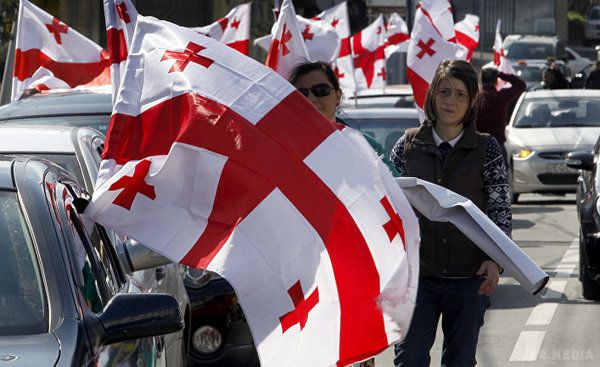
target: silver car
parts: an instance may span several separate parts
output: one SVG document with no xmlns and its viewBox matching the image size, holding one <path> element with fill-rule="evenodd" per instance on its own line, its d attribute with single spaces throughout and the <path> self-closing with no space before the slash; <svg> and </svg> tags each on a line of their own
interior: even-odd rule
<svg viewBox="0 0 600 367">
<path fill-rule="evenodd" d="M 577 150 L 591 151 L 600 133 L 600 90 L 539 90 L 524 93 L 517 103 L 509 124 L 506 128 L 506 147 L 509 157 L 509 168 L 514 203 L 521 193 L 553 193 L 558 194 L 576 191 L 578 172 L 565 165 L 565 153 Z"/>
<path fill-rule="evenodd" d="M 65 169 L 91 193 L 96 179 L 105 137 L 98 131 L 90 128 L 80 127 L 49 125 L 0 125 L 0 154 L 22 155 L 40 157 L 53 162 Z M 190 304 L 182 278 L 184 266 L 172 263 L 164 264 L 157 254 L 129 241 L 128 246 L 118 246 L 117 250 L 126 249 L 119 253 L 123 267 L 130 271 L 132 278 L 140 285 L 150 292 L 170 294 L 177 299 L 181 313 L 186 324 L 186 329 L 179 332 L 161 336 L 158 344 L 164 349 L 167 366 L 185 366 L 189 338 Z M 115 244 L 122 243 L 122 239 L 110 231 L 109 235 Z M 161 263 L 161 266 L 153 267 L 154 263 Z M 136 267 L 143 270 L 135 271 Z"/>
</svg>

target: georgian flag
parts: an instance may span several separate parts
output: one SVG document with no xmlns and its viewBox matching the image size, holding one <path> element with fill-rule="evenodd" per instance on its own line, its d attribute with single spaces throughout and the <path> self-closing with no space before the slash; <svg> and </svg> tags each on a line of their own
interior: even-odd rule
<svg viewBox="0 0 600 367">
<path fill-rule="evenodd" d="M 284 0 L 279 12 L 277 21 L 272 28 L 272 39 L 266 59 L 265 64 L 274 70 L 279 74 L 286 78 L 296 65 L 309 61 L 310 57 L 296 18 L 296 14 L 291 0 Z"/>
<path fill-rule="evenodd" d="M 352 92 L 356 91 L 356 84 L 354 78 L 354 64 L 351 51 L 350 40 L 350 26 L 347 6 L 347 2 L 344 1 L 336 5 L 323 11 L 313 18 L 328 23 L 334 28 L 338 35 L 340 40 L 340 48 L 337 60 L 332 65 L 340 83 L 340 88 L 345 91 Z"/>
<path fill-rule="evenodd" d="M 138 240 L 175 261 L 219 273 L 232 284 L 249 323 L 262 366 L 342 366 L 373 356 L 403 338 L 409 327 L 417 290 L 419 258 L 419 229 L 415 214 L 390 172 L 360 133 L 328 121 L 307 99 L 275 72 L 217 41 L 171 23 L 139 16 L 123 79 L 114 107 L 93 199 L 84 215 Z"/>
<path fill-rule="evenodd" d="M 237 50 L 245 55 L 249 55 L 250 25 L 250 21 L 251 3 L 244 3 L 233 8 L 226 16 L 207 26 L 190 28 L 204 35 L 215 39 Z"/>
<path fill-rule="evenodd" d="M 384 88 L 386 79 L 385 64 L 385 53 L 384 53 L 386 33 L 383 16 L 379 15 L 374 22 L 361 31 L 351 37 L 350 40 L 352 48 L 352 55 L 355 72 L 356 90 L 359 91 L 369 89 L 380 89 Z"/>
<path fill-rule="evenodd" d="M 423 7 L 419 7 L 415 14 L 415 19 L 407 54 L 407 76 L 412 88 L 417 107 L 422 111 L 425 97 L 438 66 L 443 60 L 456 57 L 456 44 L 445 40 L 442 35 L 434 25 L 428 15 L 423 11 Z"/>
<path fill-rule="evenodd" d="M 406 52 L 408 48 L 409 35 L 408 28 L 404 20 L 396 13 L 392 13 L 389 17 L 386 26 L 386 31 L 385 52 L 386 58 L 390 57 L 392 53 L 399 52 Z"/>
<path fill-rule="evenodd" d="M 296 15 L 297 22 L 303 39 L 305 43 L 310 60 L 315 61 L 323 61 L 331 64 L 336 60 L 339 52 L 340 44 L 340 40 L 334 29 L 328 24 L 322 21 L 309 19 Z M 254 43 L 268 52 L 272 39 L 272 35 L 268 35 L 255 39 Z"/>
<path fill-rule="evenodd" d="M 466 48 L 467 51 L 466 60 L 469 61 L 471 60 L 474 50 L 478 47 L 479 41 L 479 17 L 475 15 L 470 14 L 466 14 L 463 20 L 455 24 L 456 39 L 458 44 Z"/>
<path fill-rule="evenodd" d="M 456 43 L 456 38 L 454 22 L 452 14 L 452 8 L 450 2 L 446 0 L 420 0 L 417 7 L 425 17 L 429 19 L 430 22 L 440 35 L 446 40 L 450 42 Z"/>
<path fill-rule="evenodd" d="M 113 103 L 117 93 L 124 68 L 124 64 L 126 60 L 137 21 L 138 13 L 136 9 L 130 0 L 104 0 L 104 9 L 107 37 L 107 44 L 111 62 L 111 79 Z"/>
<path fill-rule="evenodd" d="M 508 74 L 514 74 L 515 72 L 512 66 L 510 61 L 506 58 L 505 53 L 503 47 L 503 40 L 500 32 L 501 28 L 501 20 L 498 18 L 495 36 L 495 40 L 493 48 L 494 54 L 493 62 L 497 69 L 502 72 Z M 496 88 L 499 90 L 503 88 L 511 87 L 511 84 L 505 81 L 498 78 Z"/>
<path fill-rule="evenodd" d="M 21 0 L 19 7 L 11 99 L 18 99 L 26 89 L 34 88 L 40 90 L 71 88 L 82 86 L 88 87 L 110 85 L 110 62 L 108 53 L 99 46 L 56 18 L 26 0 Z"/>
</svg>

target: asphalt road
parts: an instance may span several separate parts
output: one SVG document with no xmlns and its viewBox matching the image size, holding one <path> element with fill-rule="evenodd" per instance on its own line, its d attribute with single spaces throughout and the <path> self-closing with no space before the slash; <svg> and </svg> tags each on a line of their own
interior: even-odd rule
<svg viewBox="0 0 600 367">
<path fill-rule="evenodd" d="M 537 296 L 530 295 L 513 279 L 506 275 L 502 276 L 498 287 L 491 301 L 492 305 L 486 314 L 485 324 L 481 330 L 477 354 L 478 366 L 491 367 L 518 366 L 529 367 L 600 366 L 600 343 L 597 330 L 600 330 L 600 305 L 583 299 L 578 278 L 578 225 L 574 195 L 560 196 L 522 195 L 519 204 L 513 206 L 513 239 L 527 254 L 551 276 L 548 286 L 542 294 Z M 377 367 L 392 367 L 393 351 L 389 349 L 377 356 L 375 361 Z M 431 366 L 440 366 L 441 332 L 438 328 L 438 336 L 431 352 L 432 360 Z"/>
</svg>

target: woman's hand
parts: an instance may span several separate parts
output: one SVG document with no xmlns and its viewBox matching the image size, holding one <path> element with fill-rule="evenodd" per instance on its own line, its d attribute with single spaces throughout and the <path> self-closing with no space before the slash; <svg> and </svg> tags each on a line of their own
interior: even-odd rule
<svg viewBox="0 0 600 367">
<path fill-rule="evenodd" d="M 486 278 L 481 285 L 479 290 L 479 294 L 488 296 L 492 294 L 495 290 L 498 284 L 499 280 L 499 275 L 500 269 L 499 265 L 494 262 L 489 260 L 483 262 L 476 275 L 484 276 Z"/>
</svg>

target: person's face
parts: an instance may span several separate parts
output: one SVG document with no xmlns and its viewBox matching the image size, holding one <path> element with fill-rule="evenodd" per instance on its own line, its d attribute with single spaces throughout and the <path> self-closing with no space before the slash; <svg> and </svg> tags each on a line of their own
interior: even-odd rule
<svg viewBox="0 0 600 367">
<path fill-rule="evenodd" d="M 335 118 L 336 109 L 339 104 L 341 97 L 341 91 L 333 89 L 333 86 L 323 71 L 312 71 L 299 77 L 298 78 L 294 86 L 303 93 L 308 93 L 307 97 L 318 110 L 326 117 L 334 122 Z M 315 96 L 315 91 L 319 95 Z"/>
<path fill-rule="evenodd" d="M 470 106 L 470 101 L 469 94 L 466 87 L 462 81 L 454 77 L 448 76 L 440 81 L 435 99 L 435 106 L 437 114 L 437 123 L 452 126 L 461 125 L 466 114 Z"/>
<path fill-rule="evenodd" d="M 554 74 L 548 71 L 545 71 L 543 74 L 543 80 L 546 84 L 550 84 L 554 82 L 555 80 Z"/>
</svg>

